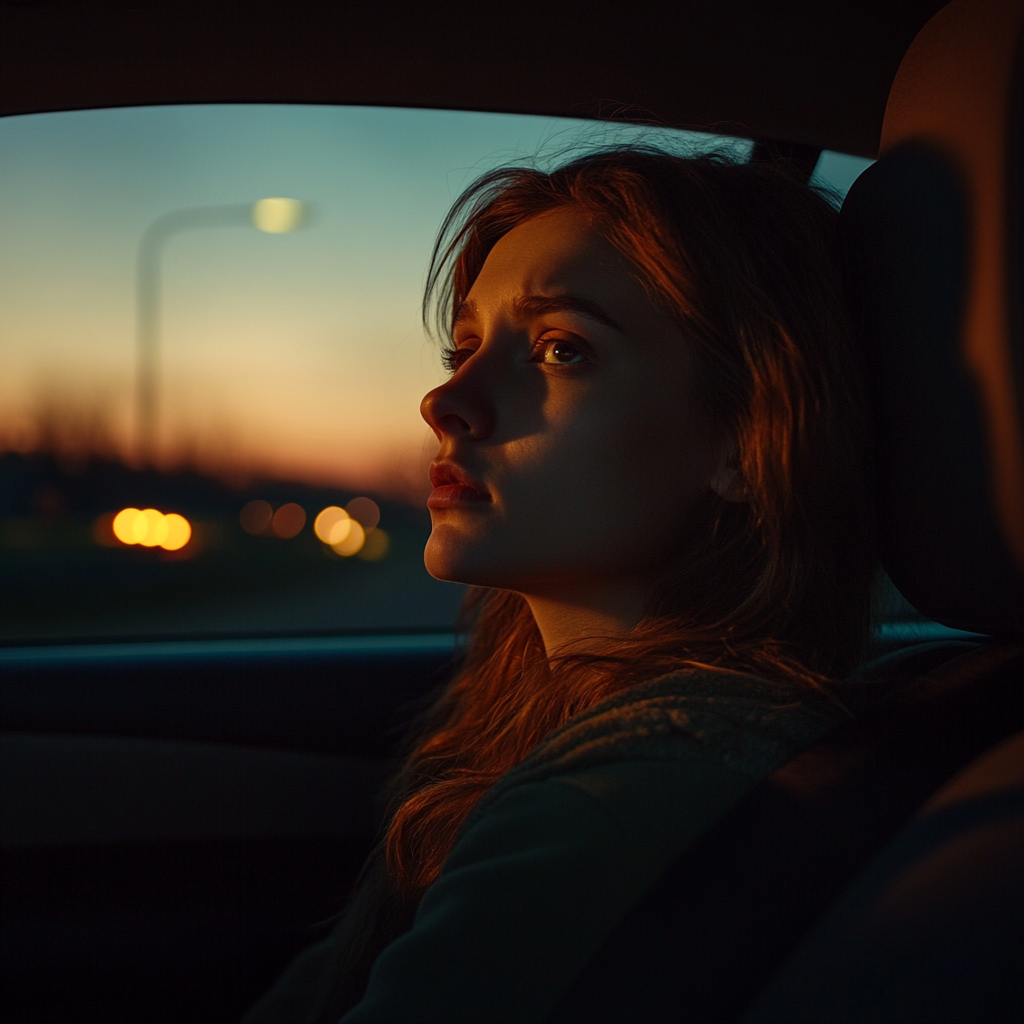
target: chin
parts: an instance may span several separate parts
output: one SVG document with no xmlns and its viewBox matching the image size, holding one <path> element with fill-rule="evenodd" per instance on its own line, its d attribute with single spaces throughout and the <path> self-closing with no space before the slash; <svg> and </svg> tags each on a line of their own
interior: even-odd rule
<svg viewBox="0 0 1024 1024">
<path fill-rule="evenodd" d="M 508 552 L 496 553 L 493 544 L 469 541 L 450 528 L 439 527 L 434 529 L 424 549 L 424 565 L 430 575 L 439 580 L 483 587 L 507 588 L 509 578 L 515 574 L 512 567 L 508 565 Z"/>
<path fill-rule="evenodd" d="M 430 575 L 436 579 L 449 582 L 480 586 L 492 586 L 496 585 L 493 581 L 494 575 L 479 564 L 479 560 L 467 556 L 466 552 L 438 545 L 432 545 L 429 541 L 424 552 L 424 565 Z"/>
<path fill-rule="evenodd" d="M 424 565 L 430 575 L 436 579 L 449 582 L 466 583 L 471 582 L 465 578 L 467 570 L 471 568 L 472 558 L 467 556 L 465 540 L 451 534 L 455 531 L 441 527 L 435 526 L 424 550 Z"/>
</svg>

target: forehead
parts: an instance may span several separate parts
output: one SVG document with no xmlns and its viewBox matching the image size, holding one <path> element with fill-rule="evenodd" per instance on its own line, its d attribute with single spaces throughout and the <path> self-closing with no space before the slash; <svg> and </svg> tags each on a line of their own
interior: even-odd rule
<svg viewBox="0 0 1024 1024">
<path fill-rule="evenodd" d="M 649 305 L 646 295 L 635 278 L 633 269 L 583 212 L 572 208 L 563 208 L 533 218 L 513 228 L 494 245 L 467 297 L 475 306 L 513 300 L 519 296 L 573 294 L 606 304 Z"/>
</svg>

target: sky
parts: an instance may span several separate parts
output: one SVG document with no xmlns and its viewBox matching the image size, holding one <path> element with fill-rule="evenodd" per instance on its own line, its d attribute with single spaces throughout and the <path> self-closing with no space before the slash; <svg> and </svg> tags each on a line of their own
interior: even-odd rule
<svg viewBox="0 0 1024 1024">
<path fill-rule="evenodd" d="M 742 155 L 750 144 L 687 133 L 527 116 L 378 108 L 278 105 L 193 105 L 52 113 L 0 119 L 0 446 L 25 449 L 35 442 L 43 409 L 70 425 L 99 421 L 122 451 L 131 451 L 136 364 L 135 267 L 139 237 L 155 218 L 172 211 L 285 197 L 307 204 L 303 229 L 273 236 L 246 224 L 185 230 L 167 241 L 161 263 L 159 439 L 164 458 L 244 468 L 290 478 L 398 492 L 421 476 L 430 436 L 417 411 L 421 396 L 444 378 L 435 345 L 426 338 L 420 320 L 421 289 L 434 236 L 451 203 L 477 175 L 498 165 L 527 160 L 544 167 L 580 147 L 641 136 L 689 150 L 728 147 Z M 869 161 L 825 153 L 815 175 L 843 192 Z"/>
</svg>

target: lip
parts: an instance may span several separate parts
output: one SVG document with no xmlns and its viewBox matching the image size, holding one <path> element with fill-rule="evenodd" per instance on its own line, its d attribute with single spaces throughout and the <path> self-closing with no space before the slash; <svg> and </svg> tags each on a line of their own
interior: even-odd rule
<svg viewBox="0 0 1024 1024">
<path fill-rule="evenodd" d="M 491 502 L 491 495 L 460 467 L 450 461 L 434 462 L 430 468 L 430 478 L 434 488 L 427 502 L 428 508 L 433 509 L 464 507 L 468 505 L 478 505 Z"/>
</svg>

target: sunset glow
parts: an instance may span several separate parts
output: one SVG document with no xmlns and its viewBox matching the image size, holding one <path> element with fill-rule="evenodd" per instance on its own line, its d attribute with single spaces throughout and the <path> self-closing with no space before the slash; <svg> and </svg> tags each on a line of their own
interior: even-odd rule
<svg viewBox="0 0 1024 1024">
<path fill-rule="evenodd" d="M 151 226 L 175 211 L 232 208 L 250 212 L 235 224 L 197 226 L 172 234 L 160 248 L 153 459 L 160 468 L 186 465 L 224 476 L 274 477 L 422 501 L 429 489 L 426 468 L 437 447 L 418 412 L 421 397 L 445 378 L 436 347 L 425 337 L 420 318 L 421 288 L 435 234 L 454 198 L 481 173 L 507 163 L 552 164 L 583 148 L 637 138 L 686 150 L 726 149 L 742 158 L 749 142 L 665 129 L 505 114 L 328 106 L 211 104 L 61 112 L 8 117 L 0 122 L 0 353 L 0 449 L 30 452 L 58 437 L 65 448 L 133 460 L 138 449 L 133 433 L 139 397 L 136 271 L 140 241 Z"/>
</svg>

